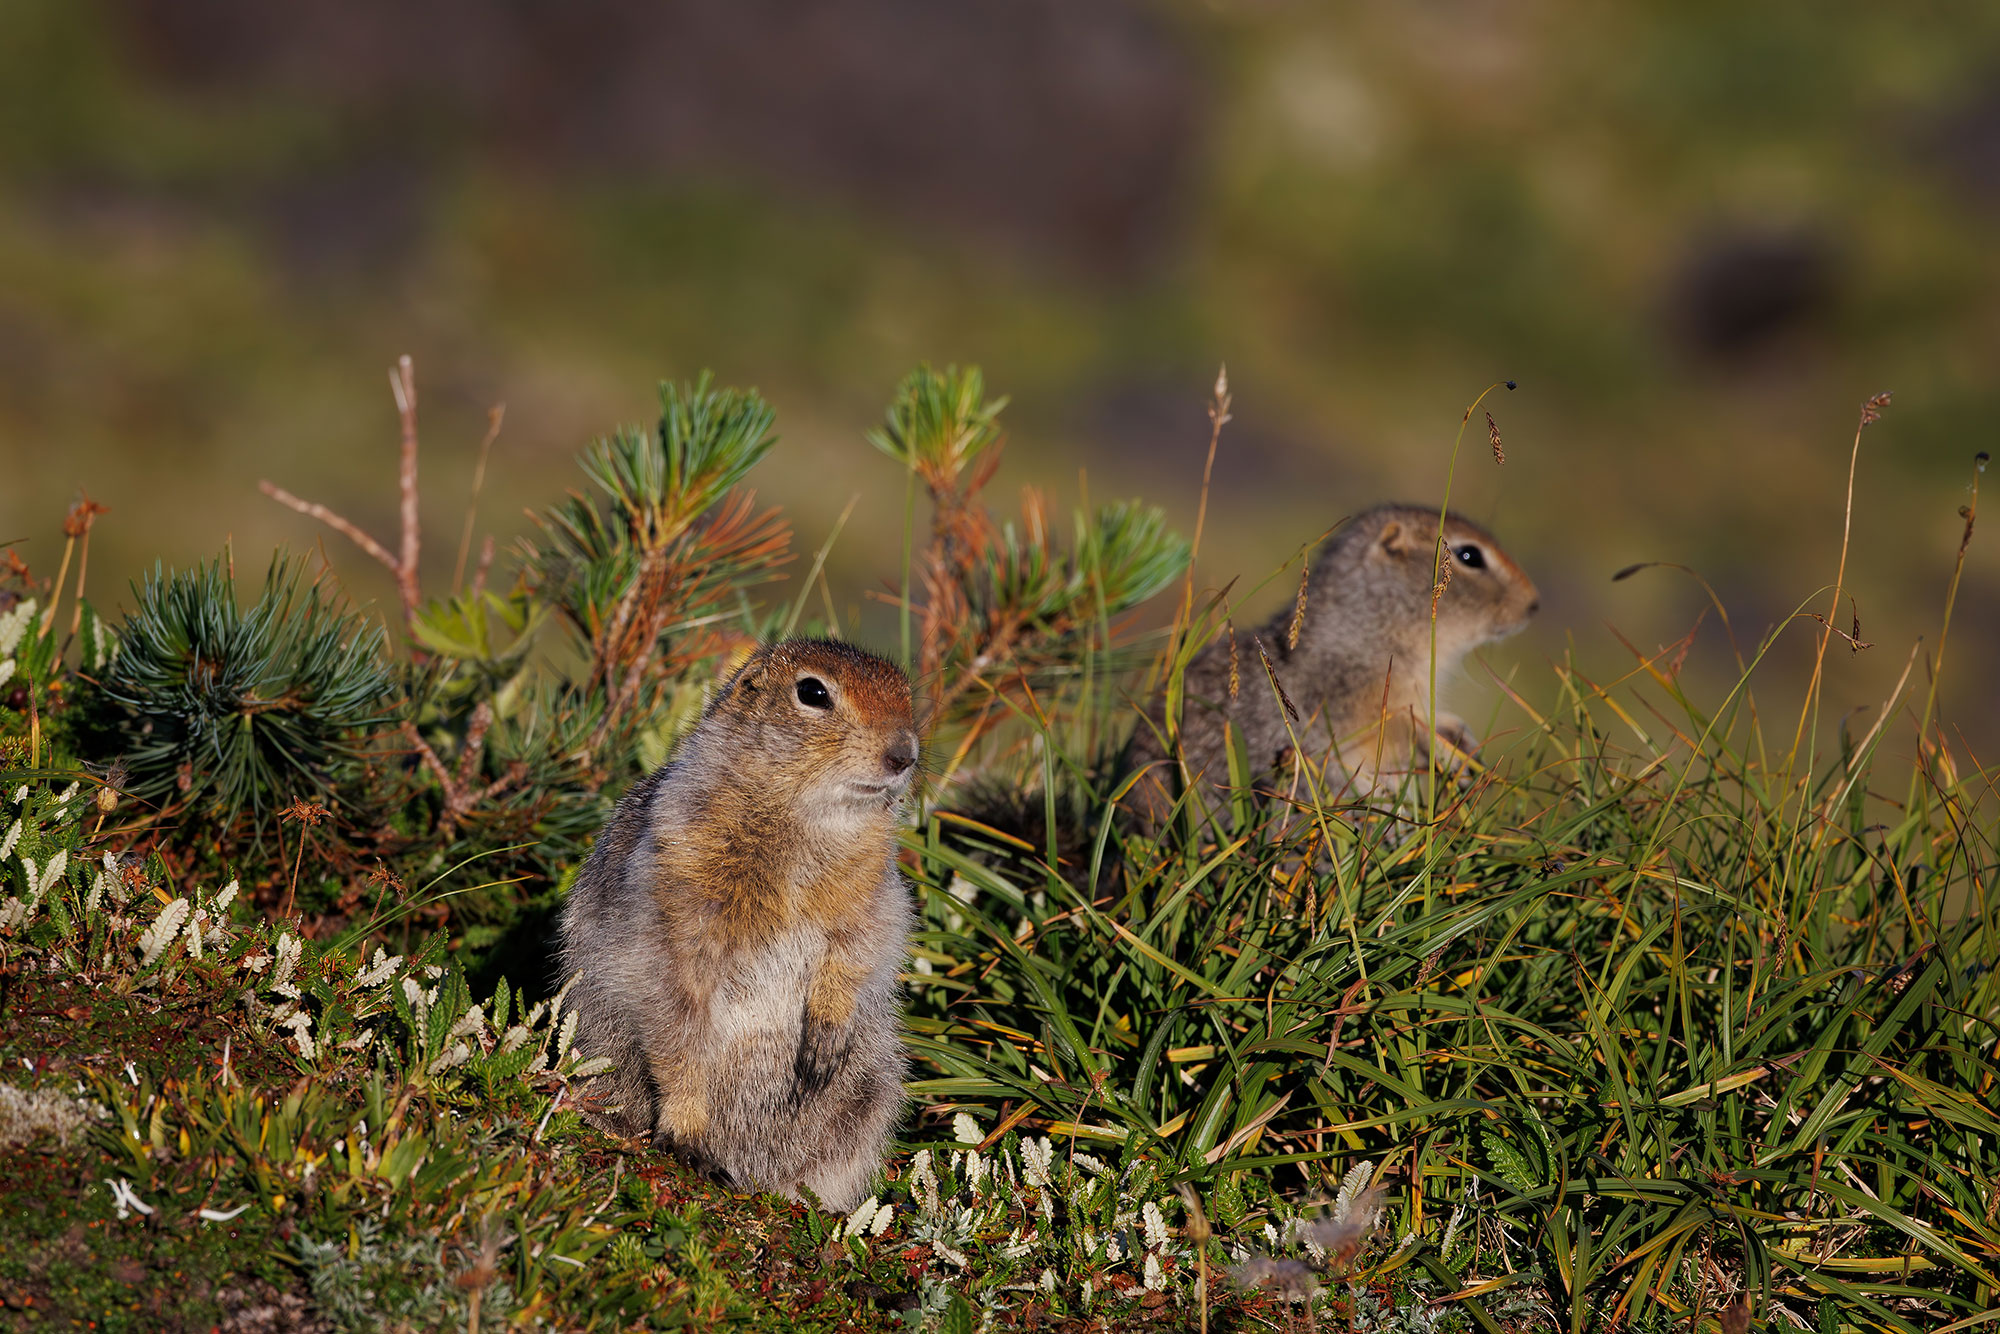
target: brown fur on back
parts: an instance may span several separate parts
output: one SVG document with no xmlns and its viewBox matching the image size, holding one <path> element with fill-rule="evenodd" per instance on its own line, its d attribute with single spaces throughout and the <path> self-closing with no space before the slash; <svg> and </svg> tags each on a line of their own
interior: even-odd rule
<svg viewBox="0 0 2000 1334">
<path fill-rule="evenodd" d="M 1186 671 L 1180 745 L 1189 780 L 1203 787 L 1208 798 L 1230 786 L 1229 736 L 1241 738 L 1251 781 L 1263 786 L 1290 756 L 1302 755 L 1324 774 L 1328 795 L 1353 794 L 1430 761 L 1439 737 L 1465 752 L 1475 743 L 1461 721 L 1431 704 L 1432 616 L 1439 510 L 1390 503 L 1365 511 L 1336 533 L 1309 569 L 1305 618 L 1296 648 L 1288 644 L 1291 608 L 1237 641 L 1237 695 L 1229 696 L 1230 645 L 1220 636 L 1199 653 Z M 1520 630 L 1539 605 L 1535 585 L 1486 530 L 1451 513 L 1445 520 L 1447 583 L 1436 599 L 1436 682 L 1440 694 L 1470 650 Z M 1163 745 L 1164 703 L 1157 701 L 1135 735 L 1130 760 L 1146 771 L 1132 791 L 1132 803 L 1142 825 L 1157 826 L 1171 811 L 1178 782 Z M 1259 643 L 1300 717 L 1289 720 L 1261 665 Z M 1455 556 L 1457 548 L 1476 546 L 1484 568 L 1472 568 Z"/>
<path fill-rule="evenodd" d="M 904 1103 L 897 978 L 906 956 L 912 906 L 894 860 L 901 802 L 914 768 L 917 745 L 908 680 L 893 665 L 839 642 L 792 640 L 759 649 L 724 685 L 669 764 L 634 787 L 614 812 L 563 906 L 560 955 L 584 1051 L 615 1063 L 588 1091 L 597 1121 L 616 1132 L 647 1136 L 739 1186 L 815 1195 L 830 1208 L 850 1209 L 870 1185 Z M 811 708 L 797 694 L 809 677 L 833 697 L 829 709 Z"/>
</svg>

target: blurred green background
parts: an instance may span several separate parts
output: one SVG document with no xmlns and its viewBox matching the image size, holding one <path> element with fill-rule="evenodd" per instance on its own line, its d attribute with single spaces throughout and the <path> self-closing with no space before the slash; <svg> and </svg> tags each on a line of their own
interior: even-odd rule
<svg viewBox="0 0 2000 1334">
<path fill-rule="evenodd" d="M 1707 599 L 1669 570 L 1609 581 L 1628 562 L 1678 559 L 1706 574 L 1752 639 L 1834 575 L 1852 424 L 1867 395 L 1893 388 L 1896 403 L 1863 440 L 1849 580 L 1871 651 L 1832 657 L 1828 713 L 1879 703 L 1942 607 L 1977 451 L 2000 431 L 2000 7 L 1987 3 L 1288 3 L 1283 0 L 915 0 L 356 4 L 348 0 L 10 0 L 0 7 L 0 539 L 50 575 L 64 509 L 81 489 L 108 506 L 91 549 L 94 598 L 129 605 L 125 582 L 148 565 L 320 542 L 323 531 L 258 495 L 260 477 L 332 506 L 386 538 L 394 532 L 395 419 L 383 368 L 408 351 L 420 376 L 430 585 L 449 574 L 487 406 L 508 405 L 480 512 L 503 541 L 576 480 L 573 452 L 592 435 L 654 412 L 654 381 L 710 368 L 773 399 L 785 440 L 752 481 L 789 511 L 809 553 L 853 495 L 862 497 L 830 567 L 847 603 L 895 571 L 902 481 L 863 440 L 899 375 L 918 360 L 977 362 L 1014 402 L 1000 492 L 1033 484 L 1061 499 L 1143 493 L 1192 529 L 1216 364 L 1228 362 L 1237 418 L 1224 433 L 1200 571 L 1206 582 L 1261 578 L 1338 517 L 1382 497 L 1438 498 L 1459 414 L 1488 383 L 1509 461 L 1496 468 L 1475 417 L 1457 473 L 1456 503 L 1493 527 L 1545 589 L 1537 627 L 1489 657 L 1501 668 L 1567 652 L 1604 679 L 1631 661 L 1607 626 L 1649 649 L 1683 633 Z M 1946 675 L 1946 729 L 2000 747 L 2000 507 L 1972 545 Z M 328 534 L 325 551 L 357 597 L 392 605 L 386 575 Z M 1728 656 L 1711 627 L 1688 666 L 1712 685 Z M 1772 665 L 1796 680 L 1812 640 L 1798 627 Z M 1282 575 L 1256 609 L 1290 596 Z"/>
</svg>

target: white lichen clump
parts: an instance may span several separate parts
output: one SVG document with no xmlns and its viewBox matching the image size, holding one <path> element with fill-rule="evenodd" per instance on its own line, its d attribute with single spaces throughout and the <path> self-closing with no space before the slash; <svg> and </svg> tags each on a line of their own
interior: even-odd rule
<svg viewBox="0 0 2000 1334">
<path fill-rule="evenodd" d="M 96 1104 L 49 1089 L 24 1090 L 0 1082 L 0 1148 L 9 1148 L 28 1144 L 44 1136 L 52 1137 L 58 1144 L 66 1146 L 72 1135 L 103 1114 Z"/>
</svg>

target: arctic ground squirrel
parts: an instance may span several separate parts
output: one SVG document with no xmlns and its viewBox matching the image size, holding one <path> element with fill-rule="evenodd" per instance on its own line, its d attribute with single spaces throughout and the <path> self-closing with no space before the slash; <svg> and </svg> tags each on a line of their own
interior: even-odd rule
<svg viewBox="0 0 2000 1334">
<path fill-rule="evenodd" d="M 1432 707 L 1433 602 L 1435 597 L 1435 679 L 1440 695 L 1470 650 L 1520 631 L 1540 605 L 1534 582 L 1485 530 L 1455 515 L 1444 516 L 1442 566 L 1438 561 L 1439 508 L 1387 503 L 1364 512 L 1337 531 L 1310 567 L 1296 646 L 1291 645 L 1292 607 L 1248 635 L 1219 636 L 1198 654 L 1186 672 L 1180 744 L 1189 780 L 1201 787 L 1207 806 L 1231 787 L 1227 728 L 1241 738 L 1251 782 L 1265 787 L 1296 745 L 1324 775 L 1323 794 L 1334 798 L 1363 796 L 1436 759 L 1449 768 L 1477 742 L 1458 717 Z M 1157 827 L 1171 811 L 1178 784 L 1162 744 L 1164 702 L 1156 703 L 1134 738 L 1130 761 L 1146 770 L 1133 789 L 1131 803 L 1143 827 Z M 1259 645 L 1299 716 L 1289 719 L 1266 674 Z"/>
<path fill-rule="evenodd" d="M 668 763 L 624 796 L 588 858 L 562 908 L 560 957 L 583 1052 L 614 1063 L 586 1092 L 593 1119 L 615 1133 L 642 1135 L 732 1185 L 814 1197 L 831 1210 L 854 1208 L 876 1175 L 905 1102 L 897 978 L 907 956 L 913 906 L 896 864 L 897 830 L 920 753 L 909 682 L 896 666 L 843 643 L 794 639 L 760 648 L 726 681 Z"/>
</svg>

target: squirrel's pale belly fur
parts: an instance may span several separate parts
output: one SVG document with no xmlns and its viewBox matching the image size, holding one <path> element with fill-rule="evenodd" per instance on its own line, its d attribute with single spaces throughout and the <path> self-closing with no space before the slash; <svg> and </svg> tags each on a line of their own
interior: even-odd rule
<svg viewBox="0 0 2000 1334">
<path fill-rule="evenodd" d="M 618 1134 L 644 1135 L 737 1185 L 815 1196 L 830 1208 L 849 1209 L 868 1190 L 904 1104 L 897 978 L 906 957 L 913 908 L 893 857 L 899 783 L 857 797 L 822 779 L 860 772 L 884 751 L 870 732 L 858 746 L 851 731 L 798 749 L 787 718 L 734 717 L 744 691 L 739 674 L 674 760 L 626 794 L 580 873 L 563 909 L 561 959 L 583 1051 L 615 1064 L 586 1091 L 595 1121 Z M 916 757 L 906 701 L 886 727 Z M 835 674 L 825 655 L 845 646 L 810 645 L 804 660 L 829 681 Z"/>
</svg>

